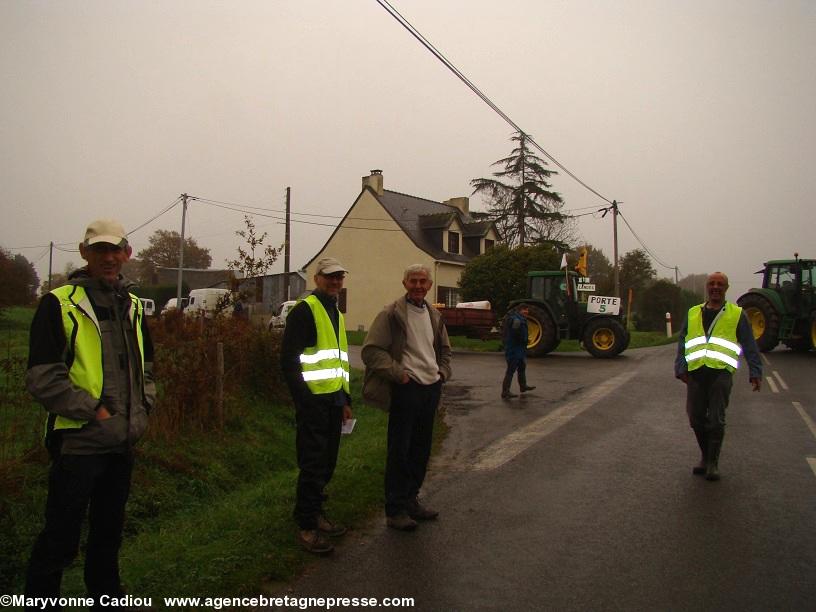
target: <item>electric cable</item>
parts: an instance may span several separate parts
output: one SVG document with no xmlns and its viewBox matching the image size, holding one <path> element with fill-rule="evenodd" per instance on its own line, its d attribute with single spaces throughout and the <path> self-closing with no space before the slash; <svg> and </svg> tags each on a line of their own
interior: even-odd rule
<svg viewBox="0 0 816 612">
<path fill-rule="evenodd" d="M 658 264 L 667 269 L 675 270 L 675 266 L 670 266 L 666 264 L 659 258 L 648 248 L 629 223 L 628 221 L 618 209 L 618 214 L 624 222 L 632 234 L 643 248 Z"/>
<path fill-rule="evenodd" d="M 457 77 L 516 131 L 525 135 L 532 145 L 564 172 L 585 188 L 603 200 L 611 204 L 612 200 L 608 199 L 583 181 L 562 164 L 542 147 L 504 112 L 428 40 L 395 8 L 386 0 L 376 0 L 384 9 Z"/>
<path fill-rule="evenodd" d="M 206 205 L 242 213 L 245 214 L 250 214 L 261 217 L 274 219 L 279 221 L 285 223 L 285 218 L 273 215 L 247 210 L 233 206 L 219 204 L 196 197 L 190 197 L 190 199 L 194 199 Z M 343 225 L 342 229 L 366 230 L 371 231 L 400 232 L 404 231 L 400 228 L 395 229 L 385 228 L 361 227 Z M 313 222 L 315 221 L 295 220 L 290 219 L 290 223 L 296 223 L 308 225 L 312 225 L 326 227 L 338 228 L 337 224 Z M 379 221 L 381 219 L 370 219 Z"/>
<path fill-rule="evenodd" d="M 140 230 L 157 219 L 171 210 L 181 201 L 181 196 L 179 196 L 169 205 L 153 217 L 143 223 L 135 228 L 127 232 L 128 236 Z"/>
</svg>

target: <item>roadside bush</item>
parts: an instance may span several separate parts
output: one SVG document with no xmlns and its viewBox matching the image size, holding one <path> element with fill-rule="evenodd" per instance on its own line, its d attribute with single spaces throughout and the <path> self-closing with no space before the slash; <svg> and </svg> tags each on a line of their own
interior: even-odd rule
<svg viewBox="0 0 816 612">
<path fill-rule="evenodd" d="M 159 400 L 155 413 L 151 418 L 152 436 L 172 437 L 187 429 L 203 431 L 221 430 L 229 419 L 240 417 L 244 407 L 233 399 L 240 395 L 245 396 L 249 393 L 272 401 L 286 398 L 285 385 L 279 367 L 279 337 L 261 328 L 251 326 L 244 318 L 218 317 L 211 319 L 186 317 L 181 313 L 171 313 L 151 323 L 151 334 L 155 348 L 154 374 L 159 390 Z M 219 343 L 222 347 L 223 373 L 219 368 Z"/>
</svg>

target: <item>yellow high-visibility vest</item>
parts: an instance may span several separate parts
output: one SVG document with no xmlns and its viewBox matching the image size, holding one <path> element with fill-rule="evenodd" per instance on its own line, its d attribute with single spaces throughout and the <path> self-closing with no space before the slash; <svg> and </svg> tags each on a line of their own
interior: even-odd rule
<svg viewBox="0 0 816 612">
<path fill-rule="evenodd" d="M 59 299 L 66 342 L 66 356 L 70 379 L 73 384 L 89 393 L 95 399 L 100 399 L 103 387 L 103 371 L 101 330 L 91 303 L 84 288 L 76 285 L 66 285 L 50 291 Z M 129 294 L 131 301 L 129 317 L 136 334 L 143 380 L 144 376 L 144 352 L 142 328 L 143 305 L 136 295 Z M 79 429 L 88 422 L 56 415 L 53 429 Z"/>
<path fill-rule="evenodd" d="M 311 392 L 315 394 L 328 394 L 342 389 L 350 394 L 350 372 L 347 341 L 343 314 L 339 311 L 339 337 L 335 332 L 334 327 L 325 308 L 316 296 L 311 295 L 303 300 L 310 307 L 315 323 L 317 340 L 315 345 L 306 348 L 300 356 L 300 361 L 303 378 Z"/>
<path fill-rule="evenodd" d="M 715 369 L 726 369 L 733 373 L 738 367 L 742 348 L 737 342 L 737 329 L 742 312 L 741 308 L 727 301 L 722 310 L 718 313 L 708 331 L 704 330 L 702 312 L 703 304 L 692 307 L 688 314 L 688 328 L 685 344 L 685 358 L 690 372 L 704 366 Z"/>
</svg>

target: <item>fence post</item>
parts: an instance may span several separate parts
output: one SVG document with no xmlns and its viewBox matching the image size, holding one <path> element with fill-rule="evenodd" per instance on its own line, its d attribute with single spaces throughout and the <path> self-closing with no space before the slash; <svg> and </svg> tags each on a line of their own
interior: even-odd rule
<svg viewBox="0 0 816 612">
<path fill-rule="evenodd" d="M 217 411 L 219 427 L 219 430 L 223 430 L 224 424 L 224 359 L 223 342 L 217 342 L 217 349 Z"/>
</svg>

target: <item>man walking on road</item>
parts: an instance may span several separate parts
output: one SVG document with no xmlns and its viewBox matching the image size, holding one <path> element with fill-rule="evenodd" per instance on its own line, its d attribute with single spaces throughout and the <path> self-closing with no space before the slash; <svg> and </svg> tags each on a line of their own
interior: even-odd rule
<svg viewBox="0 0 816 612">
<path fill-rule="evenodd" d="M 335 549 L 326 536 L 337 537 L 346 533 L 346 528 L 331 521 L 324 515 L 322 508 L 327 497 L 324 491 L 335 470 L 339 448 L 342 423 L 352 417 L 349 381 L 349 360 L 344 318 L 338 307 L 338 299 L 347 270 L 333 257 L 319 259 L 314 280 L 316 287 L 313 293 L 293 307 L 287 317 L 281 349 L 281 366 L 296 408 L 296 447 L 299 471 L 293 516 L 299 526 L 298 539 L 303 549 L 316 554 L 329 554 Z"/>
<path fill-rule="evenodd" d="M 443 382 L 449 380 L 451 351 L 447 331 L 440 313 L 425 300 L 432 284 L 429 268 L 416 263 L 405 270 L 403 283 L 406 293 L 379 313 L 372 324 L 362 349 L 362 359 L 366 367 L 363 394 L 368 401 L 389 411 L 387 456 L 385 484 L 387 526 L 398 530 L 411 531 L 417 528 L 417 520 L 434 520 L 439 513 L 422 505 L 417 498 L 424 480 L 431 449 L 434 422 Z"/>
<path fill-rule="evenodd" d="M 510 391 L 514 373 L 517 372 L 519 386 L 522 393 L 535 389 L 535 386 L 528 386 L 526 380 L 526 357 L 528 338 L 528 332 L 527 317 L 530 309 L 526 306 L 522 306 L 515 310 L 511 310 L 505 317 L 502 332 L 502 337 L 507 365 L 502 387 L 501 398 L 506 399 L 518 397 Z"/>
<path fill-rule="evenodd" d="M 738 306 L 725 300 L 728 283 L 727 276 L 720 271 L 709 275 L 706 283 L 707 301 L 689 309 L 687 319 L 680 333 L 675 366 L 675 376 L 687 384 L 687 411 L 691 428 L 694 430 L 702 455 L 701 463 L 693 468 L 693 474 L 702 475 L 709 481 L 719 480 L 718 461 L 725 431 L 726 413 L 733 382 L 733 373 L 738 367 L 740 354 L 744 350 L 749 369 L 749 380 L 755 392 L 761 389 L 762 367 L 760 356 L 749 321 Z"/>
<path fill-rule="evenodd" d="M 67 284 L 44 295 L 32 320 L 26 388 L 47 410 L 46 443 L 51 459 L 44 528 L 34 545 L 26 577 L 25 596 L 59 599 L 63 571 L 78 554 L 82 522 L 90 507 L 84 576 L 88 593 L 96 602 L 94 609 L 102 609 L 98 603 L 101 596 L 122 597 L 118 560 L 133 463 L 133 446 L 146 429 L 148 413 L 156 402 L 152 373 L 153 349 L 141 301 L 131 293 L 119 271 L 132 253 L 123 226 L 114 220 L 102 219 L 90 223 L 78 251 L 88 264 L 71 275 Z"/>
</svg>

